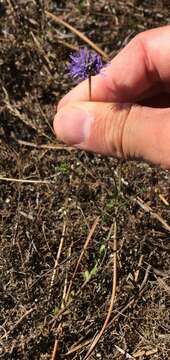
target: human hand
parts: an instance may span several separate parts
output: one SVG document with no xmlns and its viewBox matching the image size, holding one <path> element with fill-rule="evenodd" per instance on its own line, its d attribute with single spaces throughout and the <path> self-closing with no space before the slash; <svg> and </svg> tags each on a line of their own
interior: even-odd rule
<svg viewBox="0 0 170 360">
<path fill-rule="evenodd" d="M 110 65 L 106 67 L 104 77 L 101 73 L 92 78 L 92 101 L 88 102 L 89 94 L 88 80 L 82 82 L 67 94 L 58 104 L 58 111 L 54 120 L 54 129 L 58 138 L 68 144 L 73 145 L 79 148 L 107 155 L 112 155 L 118 157 L 142 159 L 170 169 L 170 26 L 167 26 L 150 30 L 143 32 L 138 35 L 111 61 Z"/>
</svg>

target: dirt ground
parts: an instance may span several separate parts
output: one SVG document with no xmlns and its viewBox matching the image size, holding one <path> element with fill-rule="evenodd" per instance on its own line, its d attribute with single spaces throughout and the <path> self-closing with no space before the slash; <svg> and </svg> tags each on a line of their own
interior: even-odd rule
<svg viewBox="0 0 170 360">
<path fill-rule="evenodd" d="M 87 42 L 74 32 L 75 28 L 84 34 L 109 56 L 116 54 L 135 34 L 146 29 L 170 23 L 170 0 L 127 1 L 101 0 L 88 1 L 84 0 L 39 1 L 31 0 L 0 0 L 0 205 L 0 359 L 8 360 L 49 359 L 84 359 L 93 341 L 105 325 L 99 340 L 88 358 L 106 360 L 111 359 L 166 360 L 170 359 L 170 207 L 169 172 L 136 161 L 120 161 L 75 150 L 58 143 L 53 133 L 52 124 L 57 102 L 73 85 L 66 71 L 66 64 L 70 53 L 82 46 L 88 46 Z M 73 29 L 68 29 L 67 24 L 73 25 Z M 62 25 L 60 19 L 67 23 Z"/>
</svg>

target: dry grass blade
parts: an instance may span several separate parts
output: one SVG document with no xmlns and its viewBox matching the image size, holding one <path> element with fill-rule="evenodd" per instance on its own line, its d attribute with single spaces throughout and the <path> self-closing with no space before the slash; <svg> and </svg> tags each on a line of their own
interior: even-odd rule
<svg viewBox="0 0 170 360">
<path fill-rule="evenodd" d="M 58 353 L 59 349 L 59 341 L 58 337 L 55 340 L 53 349 L 52 356 L 51 360 L 56 360 L 56 357 Z M 62 310 L 64 307 L 64 301 L 66 293 L 66 289 L 67 277 L 66 277 L 64 286 L 62 299 L 61 308 Z M 62 330 L 62 322 L 60 322 L 56 331 L 56 335 L 57 337 Z M 64 237 L 66 224 L 64 224 L 63 229 L 62 237 Z M 59 249 L 57 256 L 57 259 L 60 255 L 59 253 L 62 251 Z M 61 241 L 60 244 L 59 248 L 63 247 L 61 245 Z"/>
<path fill-rule="evenodd" d="M 128 359 L 134 360 L 134 357 L 132 356 L 124 350 L 119 347 L 120 346 L 115 345 L 116 349 L 122 354 L 125 355 L 125 358 Z"/>
<path fill-rule="evenodd" d="M 161 194 L 159 194 L 159 196 L 160 200 L 165 204 L 163 205 L 169 206 L 169 202 L 168 202 L 166 198 L 165 200 L 165 197 Z"/>
<path fill-rule="evenodd" d="M 57 267 L 59 263 L 59 260 L 61 253 L 63 245 L 64 239 L 66 228 L 66 221 L 64 221 L 63 227 L 62 234 L 58 250 L 57 255 L 54 266 L 53 271 L 53 273 L 51 279 L 49 294 L 49 300 L 51 299 L 52 291 L 55 278 L 56 277 Z"/>
<path fill-rule="evenodd" d="M 111 231 L 112 231 L 114 226 L 114 234 L 113 236 L 114 240 L 113 249 L 114 253 L 113 254 L 113 273 L 112 292 L 110 304 L 106 318 L 104 323 L 99 333 L 94 339 L 84 359 L 85 360 L 89 359 L 89 358 L 96 346 L 98 342 L 102 336 L 109 322 L 110 318 L 112 312 L 115 299 L 116 291 L 117 272 L 117 263 L 116 265 L 117 259 L 117 245 L 116 232 L 117 232 L 116 219 L 113 225 L 112 223 Z"/>
<path fill-rule="evenodd" d="M 136 202 L 145 212 L 149 212 L 152 217 L 153 218 L 157 219 L 168 232 L 170 232 L 170 226 L 159 214 L 154 212 L 150 206 L 145 203 L 144 202 L 140 197 L 131 197 L 132 201 Z M 122 179 L 120 179 L 122 183 L 126 186 L 128 186 L 127 182 L 125 181 L 123 177 L 120 178 Z M 115 171 L 115 175 L 118 177 L 117 173 Z"/>
<path fill-rule="evenodd" d="M 144 256 L 143 253 L 140 257 L 138 265 L 138 268 L 136 272 L 135 273 L 135 279 L 134 279 L 136 283 L 137 283 L 140 271 L 140 269 L 142 264 L 143 258 L 144 260 Z"/>
<path fill-rule="evenodd" d="M 79 266 L 85 251 L 86 250 L 89 243 L 99 222 L 100 217 L 97 217 L 94 222 L 92 226 L 92 228 L 91 228 L 84 245 L 80 255 L 77 263 L 72 276 L 69 284 L 67 292 L 65 298 L 65 303 L 67 303 L 69 296 L 72 285 L 74 279 Z"/>
<path fill-rule="evenodd" d="M 35 308 L 36 307 L 32 308 L 25 312 L 14 325 L 9 331 L 5 332 L 5 333 L 0 339 L 1 340 L 8 337 L 23 321 L 26 317 L 28 317 L 34 310 L 35 312 Z"/>
<path fill-rule="evenodd" d="M 158 350 L 156 347 L 155 349 L 149 350 L 148 351 L 142 350 L 135 353 L 133 355 L 134 358 L 140 358 L 144 356 L 148 357 L 157 353 L 158 351 Z"/>
<path fill-rule="evenodd" d="M 48 119 L 45 114 L 42 108 L 42 107 L 38 101 L 37 100 L 37 105 L 44 121 L 48 126 L 51 131 L 52 135 L 55 137 L 56 137 L 55 134 L 54 130 Z"/>
<path fill-rule="evenodd" d="M 18 139 L 17 138 L 17 142 L 21 145 L 27 146 L 29 147 L 41 149 L 54 150 L 64 150 L 70 152 L 72 150 L 76 150 L 75 148 L 63 145 L 48 144 L 44 144 L 40 145 L 33 143 Z"/>
<path fill-rule="evenodd" d="M 148 279 L 149 273 L 151 269 L 151 266 L 152 265 L 148 264 L 145 274 L 144 278 L 139 288 L 141 289 L 139 290 L 142 290 L 146 283 Z"/>
<path fill-rule="evenodd" d="M 150 206 L 143 202 L 144 201 L 140 198 L 138 196 L 137 198 L 133 200 L 138 203 L 137 204 L 146 212 L 149 212 L 151 216 L 159 221 L 166 230 L 170 232 L 170 226 L 159 214 L 154 212 Z"/>
<path fill-rule="evenodd" d="M 85 243 L 79 258 L 75 269 L 69 284 L 67 292 L 66 291 L 63 300 L 63 305 L 55 317 L 51 320 L 49 324 L 51 325 L 52 324 L 66 311 L 72 302 L 73 301 L 69 299 L 69 296 L 72 284 L 80 263 L 86 249 L 92 237 L 98 223 L 100 218 L 98 216 L 93 224 L 88 236 Z M 79 295 L 81 291 L 82 287 L 87 283 L 84 283 L 83 286 L 79 287 L 78 291 L 76 292 L 75 297 Z M 90 341 L 91 343 L 91 340 Z"/>
<path fill-rule="evenodd" d="M 47 71 L 49 76 L 51 76 L 52 65 L 51 64 L 41 45 L 34 33 L 31 31 L 30 33 L 36 46 L 40 53 L 45 63 L 45 67 Z"/>
<path fill-rule="evenodd" d="M 81 343 L 77 345 L 73 345 L 70 350 L 66 353 L 63 355 L 67 356 L 73 354 L 75 352 L 76 352 L 84 347 L 85 347 L 91 343 L 91 339 L 89 340 L 85 340 L 87 341 L 81 342 Z"/>
<path fill-rule="evenodd" d="M 170 286 L 168 286 L 164 280 L 159 277 L 158 276 L 157 280 L 160 287 L 170 295 Z"/>
<path fill-rule="evenodd" d="M 74 27 L 69 24 L 65 21 L 63 20 L 59 17 L 47 11 L 45 11 L 45 12 L 48 17 L 56 22 L 61 24 L 67 28 L 72 32 L 74 33 L 86 43 L 103 57 L 106 61 L 110 59 L 109 58 L 107 54 L 102 50 L 94 43 L 85 35 Z"/>
<path fill-rule="evenodd" d="M 4 93 L 5 97 L 4 102 L 6 106 L 6 107 L 13 116 L 17 119 L 18 119 L 23 122 L 23 124 L 37 131 L 37 129 L 35 125 L 34 125 L 30 119 L 29 120 L 25 113 L 21 113 L 17 108 L 16 105 L 11 103 L 10 100 L 8 93 L 5 87 L 3 86 L 2 85 L 2 89 Z"/>
<path fill-rule="evenodd" d="M 78 46 L 74 45 L 71 44 L 66 41 L 62 40 L 63 39 L 58 39 L 58 42 L 68 48 L 71 49 L 71 50 L 77 52 L 75 51 L 79 51 L 79 50 Z"/>
<path fill-rule="evenodd" d="M 117 229 L 117 248 L 116 259 L 117 275 L 115 300 L 109 321 L 100 339 L 87 360 L 168 360 L 170 339 L 169 326 L 169 313 L 170 277 L 169 264 L 170 252 L 169 243 L 170 231 L 165 229 L 170 223 L 169 175 L 167 171 L 141 161 L 127 161 L 81 151 L 71 145 L 67 146 L 57 139 L 53 126 L 53 118 L 56 111 L 56 102 L 65 94 L 69 92 L 73 82 L 68 78 L 66 67 L 68 56 L 84 47 L 98 54 L 96 46 L 103 50 L 109 61 L 99 54 L 105 64 L 110 62 L 137 34 L 161 23 L 165 25 L 170 17 L 166 0 L 152 1 L 80 0 L 36 1 L 0 0 L 1 33 L 0 62 L 1 66 L 0 121 L 0 178 L 0 232 L 0 338 L 4 335 L 0 348 L 0 359 L 38 358 L 42 360 L 83 360 L 104 324 L 110 307 L 113 282 L 113 239 L 115 218 Z M 97 216 L 100 218 L 72 280 L 73 274 L 85 243 Z M 55 15 L 55 19 L 46 14 L 45 10 Z M 164 225 L 160 221 L 158 214 L 165 220 Z M 26 312 L 34 308 L 33 313 Z M 140 205 L 135 200 L 141 200 Z"/>
<path fill-rule="evenodd" d="M 38 184 L 49 184 L 50 182 L 46 180 L 31 180 L 23 179 L 9 178 L 1 176 L 0 177 L 0 181 L 14 182 L 23 183 Z"/>
</svg>

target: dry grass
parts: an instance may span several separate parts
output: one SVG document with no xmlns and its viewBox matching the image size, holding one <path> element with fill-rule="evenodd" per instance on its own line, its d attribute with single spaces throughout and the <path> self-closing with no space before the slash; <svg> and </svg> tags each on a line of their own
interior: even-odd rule
<svg viewBox="0 0 170 360">
<path fill-rule="evenodd" d="M 57 143 L 52 128 L 52 123 L 57 101 L 72 85 L 64 68 L 71 50 L 84 45 L 96 46 L 109 56 L 116 53 L 138 32 L 148 28 L 169 23 L 169 1 L 118 1 L 114 0 L 86 1 L 26 1 L 5 0 L 0 2 L 0 55 L 1 78 L 0 111 L 0 305 L 0 358 L 6 360 L 51 359 L 84 359 L 90 348 L 90 359 L 112 359 L 168 360 L 170 333 L 169 323 L 170 255 L 169 239 L 170 233 L 169 206 L 170 202 L 169 173 L 142 163 L 120 161 L 77 151 Z M 116 254 L 113 250 L 113 240 L 110 230 L 116 220 Z M 116 255 L 117 280 L 113 279 L 113 259 Z M 49 12 L 61 20 L 57 22 L 49 18 Z"/>
</svg>

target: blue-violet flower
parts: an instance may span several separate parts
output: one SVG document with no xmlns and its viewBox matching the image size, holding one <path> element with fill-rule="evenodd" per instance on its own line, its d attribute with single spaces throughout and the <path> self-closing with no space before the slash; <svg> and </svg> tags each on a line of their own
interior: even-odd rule
<svg viewBox="0 0 170 360">
<path fill-rule="evenodd" d="M 68 66 L 69 73 L 72 78 L 77 82 L 79 82 L 99 73 L 103 66 L 103 64 L 101 58 L 97 53 L 87 49 L 88 48 L 82 48 L 80 51 L 70 55 L 70 62 Z"/>
</svg>

